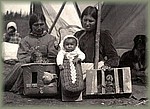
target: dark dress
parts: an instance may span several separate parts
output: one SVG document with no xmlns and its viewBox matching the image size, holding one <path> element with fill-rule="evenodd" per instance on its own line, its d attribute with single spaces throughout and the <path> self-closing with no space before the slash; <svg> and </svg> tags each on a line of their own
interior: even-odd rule
<svg viewBox="0 0 150 109">
<path fill-rule="evenodd" d="M 109 66 L 114 67 L 118 66 L 119 62 L 119 57 L 115 48 L 114 49 L 113 40 L 110 33 L 108 32 L 110 31 L 104 30 L 106 31 L 101 30 L 100 39 L 99 57 L 99 61 L 104 61 L 104 64 Z M 75 33 L 75 35 L 79 40 L 79 46 L 81 50 L 81 51 L 85 53 L 86 57 L 84 61 L 85 62 L 89 63 L 93 63 L 94 62 L 95 50 L 95 36 L 94 32 L 90 32 L 86 33 L 82 30 L 80 31 Z"/>
</svg>

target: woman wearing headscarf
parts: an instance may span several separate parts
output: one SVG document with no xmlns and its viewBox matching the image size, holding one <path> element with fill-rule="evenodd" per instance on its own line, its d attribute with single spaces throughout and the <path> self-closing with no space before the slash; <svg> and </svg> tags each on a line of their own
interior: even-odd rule
<svg viewBox="0 0 150 109">
<path fill-rule="evenodd" d="M 21 65 L 27 63 L 33 63 L 38 61 L 40 60 L 37 60 L 37 57 L 41 57 L 43 58 L 39 61 L 41 62 L 55 62 L 56 54 L 57 56 L 57 51 L 54 46 L 55 39 L 54 36 L 48 34 L 45 27 L 46 22 L 45 18 L 43 14 L 32 14 L 29 20 L 30 31 L 29 35 L 23 38 L 20 43 L 17 55 L 19 62 L 14 66 L 12 70 L 6 77 L 4 81 L 4 85 L 5 91 L 9 91 L 22 93 L 23 87 L 23 75 Z"/>
</svg>

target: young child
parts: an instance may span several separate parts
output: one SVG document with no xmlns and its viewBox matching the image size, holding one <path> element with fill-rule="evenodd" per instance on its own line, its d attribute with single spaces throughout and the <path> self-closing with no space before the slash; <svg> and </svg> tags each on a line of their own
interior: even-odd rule
<svg viewBox="0 0 150 109">
<path fill-rule="evenodd" d="M 15 22 L 9 22 L 7 25 L 7 26 L 6 30 L 7 28 L 6 33 L 3 34 L 3 41 L 6 42 L 12 43 L 15 44 L 19 44 L 19 43 L 21 40 L 20 34 L 17 32 L 17 26 Z"/>
<path fill-rule="evenodd" d="M 63 68 L 63 61 L 65 57 L 68 59 L 70 60 L 68 61 L 75 63 L 73 64 L 77 64 L 79 61 L 83 61 L 85 59 L 85 55 L 78 47 L 78 39 L 72 35 L 67 35 L 67 37 L 66 35 L 62 41 L 61 40 L 60 46 L 60 50 L 57 56 L 57 64 L 59 67 L 61 71 Z"/>
<path fill-rule="evenodd" d="M 56 61 L 57 61 L 57 65 L 59 66 L 60 72 L 61 83 L 65 91 L 66 89 L 67 91 L 68 92 L 78 92 L 78 91 L 80 92 L 83 88 L 83 77 L 81 67 L 81 60 L 82 62 L 85 58 L 85 54 L 78 48 L 78 40 L 75 36 L 71 35 L 66 35 L 68 36 L 65 36 L 63 40 L 61 42 L 59 46 L 60 46 L 60 51 L 58 53 Z"/>
<path fill-rule="evenodd" d="M 9 22 L 7 25 L 6 29 L 6 33 L 3 34 L 3 41 L 2 45 L 3 49 L 2 51 L 3 53 L 3 57 L 4 63 L 9 64 L 13 64 L 13 65 L 17 62 L 18 62 L 17 56 L 17 52 L 18 50 L 19 44 L 21 40 L 20 34 L 17 32 L 17 26 L 15 22 Z"/>
</svg>

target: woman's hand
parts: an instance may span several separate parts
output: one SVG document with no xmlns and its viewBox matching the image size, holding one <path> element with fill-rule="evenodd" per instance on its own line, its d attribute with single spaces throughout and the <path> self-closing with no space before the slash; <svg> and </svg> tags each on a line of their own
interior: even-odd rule
<svg viewBox="0 0 150 109">
<path fill-rule="evenodd" d="M 35 62 L 36 61 L 36 57 L 37 57 L 35 52 L 32 52 L 31 55 L 31 60 L 30 58 L 31 62 Z"/>
<path fill-rule="evenodd" d="M 98 61 L 98 69 L 100 69 L 104 71 L 109 70 L 111 70 L 111 67 L 107 65 L 104 64 L 104 61 L 100 61 L 99 63 Z"/>
<path fill-rule="evenodd" d="M 109 70 L 111 70 L 111 67 L 106 65 L 104 65 L 100 68 L 104 71 Z"/>
</svg>

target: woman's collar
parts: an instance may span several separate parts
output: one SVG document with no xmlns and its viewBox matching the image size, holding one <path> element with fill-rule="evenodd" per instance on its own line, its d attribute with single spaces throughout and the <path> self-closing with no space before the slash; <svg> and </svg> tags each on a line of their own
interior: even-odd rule
<svg viewBox="0 0 150 109">
<path fill-rule="evenodd" d="M 47 31 L 43 31 L 43 34 L 39 35 L 35 34 L 31 32 L 30 35 L 37 37 L 42 37 L 46 35 L 47 33 Z"/>
</svg>

